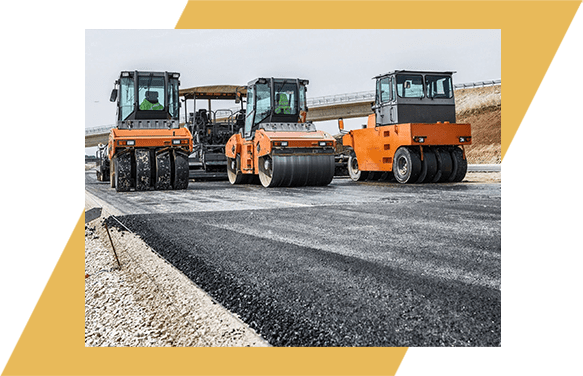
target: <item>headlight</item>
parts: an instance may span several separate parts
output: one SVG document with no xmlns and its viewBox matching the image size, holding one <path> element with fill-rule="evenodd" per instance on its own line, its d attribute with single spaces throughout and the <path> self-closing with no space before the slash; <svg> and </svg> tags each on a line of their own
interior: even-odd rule
<svg viewBox="0 0 583 376">
<path fill-rule="evenodd" d="M 172 142 L 173 145 L 179 145 L 181 142 L 181 140 L 179 139 L 173 139 Z"/>
<path fill-rule="evenodd" d="M 426 138 L 425 136 L 416 136 L 415 138 L 414 136 L 414 141 L 420 143 L 424 143 L 424 142 Z"/>
<path fill-rule="evenodd" d="M 135 144 L 135 140 L 127 140 L 126 143 L 126 145 L 130 146 L 134 146 Z"/>
<path fill-rule="evenodd" d="M 326 142 L 324 141 L 320 141 L 319 144 L 319 146 L 326 146 Z"/>
</svg>

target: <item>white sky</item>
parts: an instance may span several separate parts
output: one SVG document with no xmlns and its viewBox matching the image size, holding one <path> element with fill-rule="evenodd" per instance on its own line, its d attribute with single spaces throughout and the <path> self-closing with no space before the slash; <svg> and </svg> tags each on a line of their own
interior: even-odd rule
<svg viewBox="0 0 583 376">
<path fill-rule="evenodd" d="M 309 79 L 308 97 L 374 90 L 373 76 L 397 69 L 438 70 L 453 70 L 455 84 L 501 78 L 501 30 L 86 30 L 86 60 L 85 128 L 115 123 L 115 104 L 109 101 L 109 95 L 121 70 L 133 70 L 176 71 L 181 73 L 181 88 L 218 84 L 244 85 L 256 77 L 296 77 Z M 317 123 L 318 128 L 337 134 L 336 121 Z M 349 129 L 359 126 L 363 119 L 348 119 L 345 123 Z M 213 108 L 229 108 L 238 106 L 233 102 L 225 100 L 224 104 L 213 104 Z M 94 154 L 94 147 L 86 150 L 87 154 Z M 205 102 L 199 101 L 196 107 L 202 107 Z"/>
</svg>

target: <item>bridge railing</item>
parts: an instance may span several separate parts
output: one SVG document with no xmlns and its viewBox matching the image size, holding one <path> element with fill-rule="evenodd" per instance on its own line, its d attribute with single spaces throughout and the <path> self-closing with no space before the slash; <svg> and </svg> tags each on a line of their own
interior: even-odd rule
<svg viewBox="0 0 583 376">
<path fill-rule="evenodd" d="M 100 134 L 107 133 L 113 128 L 116 126 L 114 125 L 103 125 L 105 126 L 100 126 L 88 128 L 85 129 L 85 135 L 88 136 L 96 134 Z"/>
<path fill-rule="evenodd" d="M 370 101 L 374 101 L 375 91 L 365 91 L 363 92 L 358 92 L 318 97 L 312 98 L 308 98 L 307 101 L 308 108 L 312 107 L 316 107 L 336 104 L 351 103 L 365 102 Z"/>
<path fill-rule="evenodd" d="M 342 94 L 310 98 L 307 99 L 308 108 L 311 107 L 315 107 L 339 104 L 374 101 L 375 91 L 367 91 Z M 496 80 L 491 80 L 460 84 L 455 84 L 453 89 L 459 89 L 481 87 L 499 85 L 501 84 L 501 79 Z"/>
<path fill-rule="evenodd" d="M 499 80 L 493 80 L 474 82 L 473 83 L 455 84 L 454 87 L 456 89 L 462 89 L 467 88 L 482 87 L 500 85 L 501 83 L 501 79 L 497 79 Z"/>
</svg>

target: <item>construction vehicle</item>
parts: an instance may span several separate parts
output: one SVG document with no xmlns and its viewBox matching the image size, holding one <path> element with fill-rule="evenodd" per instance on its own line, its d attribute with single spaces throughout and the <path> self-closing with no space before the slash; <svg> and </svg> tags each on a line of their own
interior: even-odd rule
<svg viewBox="0 0 583 376">
<path fill-rule="evenodd" d="M 247 104 L 244 127 L 230 138 L 226 145 L 227 169 L 228 177 L 231 184 L 251 183 L 258 176 L 263 187 L 316 186 L 324 186 L 329 184 L 334 177 L 335 163 L 334 158 L 335 140 L 330 134 L 317 130 L 313 123 L 307 122 L 306 87 L 308 81 L 303 79 L 259 78 L 250 82 L 247 86 Z"/>
<path fill-rule="evenodd" d="M 454 93 L 452 79 L 453 72 L 438 72 L 397 70 L 376 77 L 376 94 L 372 109 L 374 113 L 370 115 L 365 128 L 352 130 L 348 132 L 344 131 L 342 118 L 339 122 L 339 128 L 344 134 L 342 141 L 344 146 L 351 148 L 348 163 L 348 172 L 353 181 L 378 180 L 381 176 L 402 183 L 459 182 L 465 177 L 467 170 L 467 162 L 464 146 L 471 144 L 471 124 L 456 124 Z"/>
<path fill-rule="evenodd" d="M 180 96 L 183 100 L 186 125 L 193 136 L 193 150 L 189 157 L 189 178 L 199 180 L 208 180 L 227 179 L 227 160 L 225 154 L 225 145 L 231 136 L 243 128 L 245 120 L 245 110 L 243 106 L 243 99 L 246 95 L 246 86 L 216 85 L 189 88 L 180 90 Z M 240 105 L 240 109 L 233 111 L 233 109 L 212 109 L 213 100 L 231 100 Z M 197 109 L 197 100 L 208 100 L 207 108 Z M 192 99 L 192 107 L 188 105 Z M 192 108 L 192 112 L 188 111 Z"/>
<path fill-rule="evenodd" d="M 110 101 L 117 103 L 117 125 L 110 132 L 106 155 L 109 160 L 109 178 L 111 186 L 119 192 L 129 191 L 132 187 L 135 191 L 174 189 L 186 189 L 189 181 L 188 168 L 188 156 L 192 150 L 192 136 L 189 130 L 179 125 L 179 73 L 168 72 L 122 71 L 112 91 Z"/>
</svg>

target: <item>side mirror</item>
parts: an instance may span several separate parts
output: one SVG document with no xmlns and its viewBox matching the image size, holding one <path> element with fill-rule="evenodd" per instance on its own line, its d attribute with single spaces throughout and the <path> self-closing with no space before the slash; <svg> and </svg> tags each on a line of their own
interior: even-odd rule
<svg viewBox="0 0 583 376">
<path fill-rule="evenodd" d="M 344 130 L 344 123 L 342 118 L 339 118 L 338 121 L 338 127 L 340 131 Z"/>
<path fill-rule="evenodd" d="M 117 98 L 117 90 L 118 89 L 114 88 L 111 93 L 110 98 L 110 102 L 115 102 Z"/>
</svg>

